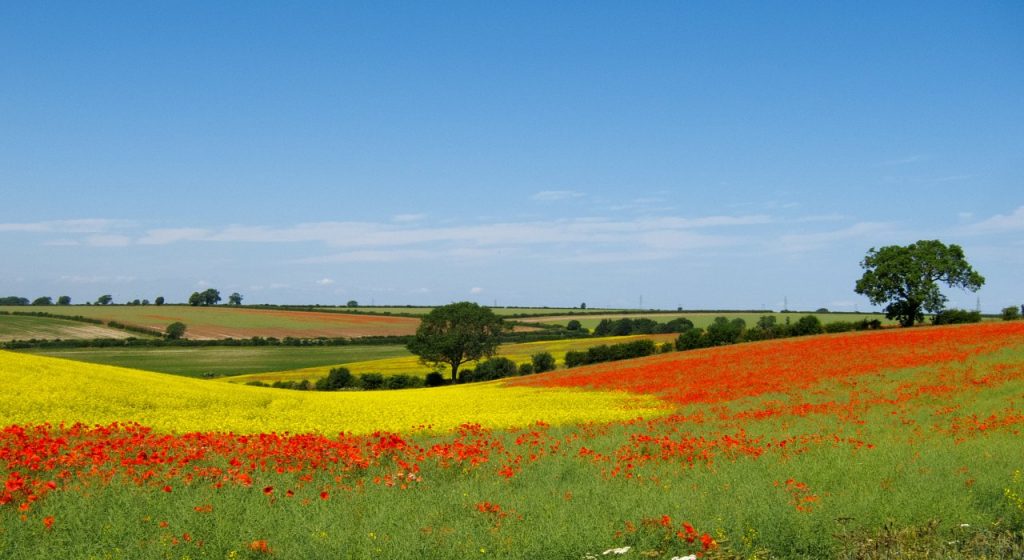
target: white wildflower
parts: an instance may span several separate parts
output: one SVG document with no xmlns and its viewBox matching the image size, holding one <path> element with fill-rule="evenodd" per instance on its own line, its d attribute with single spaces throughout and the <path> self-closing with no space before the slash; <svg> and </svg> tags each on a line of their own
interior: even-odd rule
<svg viewBox="0 0 1024 560">
<path fill-rule="evenodd" d="M 631 548 L 629 545 L 624 547 L 616 548 L 606 550 L 601 554 L 605 555 L 614 554 L 620 555 L 628 553 Z"/>
</svg>

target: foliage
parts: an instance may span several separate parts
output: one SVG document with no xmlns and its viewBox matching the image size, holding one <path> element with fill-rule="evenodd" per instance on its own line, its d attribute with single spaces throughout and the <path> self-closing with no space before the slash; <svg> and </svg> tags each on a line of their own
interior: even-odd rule
<svg viewBox="0 0 1024 560">
<path fill-rule="evenodd" d="M 710 345 L 708 339 L 705 335 L 704 330 L 700 328 L 693 328 L 682 333 L 678 336 L 675 342 L 675 348 L 681 351 L 697 349 L 706 347 Z"/>
<path fill-rule="evenodd" d="M 358 304 L 357 300 L 350 300 L 346 303 L 346 307 L 352 308 L 356 308 L 360 304 Z"/>
<path fill-rule="evenodd" d="M 453 382 L 458 379 L 458 370 L 461 364 L 493 355 L 499 343 L 499 337 L 506 329 L 504 321 L 489 309 L 472 302 L 459 302 L 436 308 L 423 318 L 414 338 L 407 346 L 410 352 L 419 356 L 423 363 L 434 366 L 447 365 L 451 367 L 451 378 Z"/>
<path fill-rule="evenodd" d="M 24 306 L 29 305 L 30 301 L 29 299 L 23 297 L 13 296 L 8 296 L 0 298 L 0 305 L 9 306 Z"/>
<path fill-rule="evenodd" d="M 32 301 L 31 305 L 36 306 L 44 306 L 53 305 L 53 301 L 51 297 L 47 296 L 36 298 L 36 299 Z"/>
<path fill-rule="evenodd" d="M 944 309 L 935 314 L 931 322 L 936 325 L 954 324 L 975 323 L 981 322 L 981 313 L 977 311 L 971 311 L 960 309 Z"/>
<path fill-rule="evenodd" d="M 531 362 L 533 373 L 542 373 L 556 369 L 556 361 L 550 352 L 541 352 L 531 355 Z"/>
<path fill-rule="evenodd" d="M 738 318 L 729 319 L 725 317 L 716 317 L 706 331 L 706 335 L 708 342 L 708 346 L 717 346 L 721 345 L 734 344 L 740 341 L 746 329 L 746 323 L 742 318 Z"/>
<path fill-rule="evenodd" d="M 802 336 L 820 334 L 824 332 L 823 326 L 818 318 L 813 315 L 805 315 L 796 321 L 796 323 L 791 326 L 790 330 L 793 336 Z"/>
<path fill-rule="evenodd" d="M 570 331 L 577 331 L 581 330 L 581 322 L 575 319 L 571 319 L 566 325 L 566 329 Z"/>
<path fill-rule="evenodd" d="M 210 287 L 202 292 L 193 292 L 190 296 L 188 302 L 190 306 L 211 306 L 221 301 L 221 297 L 219 291 Z M 239 298 L 239 305 L 241 301 Z"/>
<path fill-rule="evenodd" d="M 59 297 L 57 301 L 57 305 L 70 305 L 71 303 L 71 299 L 68 295 L 63 295 Z"/>
<path fill-rule="evenodd" d="M 864 295 L 875 305 L 888 304 L 885 308 L 887 318 L 898 320 L 902 326 L 911 326 L 923 320 L 923 312 L 939 312 L 948 299 L 939 291 L 938 282 L 976 292 L 985 282 L 985 278 L 971 268 L 960 245 L 952 244 L 948 246 L 937 240 L 922 240 L 907 246 L 886 246 L 879 249 L 871 248 L 861 263 L 864 273 L 855 286 L 856 293 Z"/>
<path fill-rule="evenodd" d="M 425 385 L 428 387 L 436 387 L 444 385 L 446 381 L 443 375 L 439 372 L 434 371 L 427 374 L 425 381 Z"/>
<path fill-rule="evenodd" d="M 173 322 L 166 327 L 165 333 L 168 338 L 174 340 L 181 339 L 184 335 L 186 331 L 187 327 L 184 323 L 180 322 Z"/>
<path fill-rule="evenodd" d="M 233 293 L 229 295 L 228 303 L 231 305 L 241 305 L 243 298 L 243 296 L 237 292 L 233 292 Z"/>
<path fill-rule="evenodd" d="M 343 367 L 338 367 L 330 369 L 328 376 L 317 381 L 314 388 L 319 391 L 332 391 L 355 386 L 356 380 L 349 370 Z"/>
<path fill-rule="evenodd" d="M 163 296 L 159 296 L 155 298 L 154 303 L 154 304 L 159 306 L 164 304 L 165 303 L 165 299 Z"/>
<path fill-rule="evenodd" d="M 359 376 L 359 383 L 362 388 L 366 390 L 374 390 L 383 388 L 385 380 L 383 375 L 379 373 L 364 373 Z"/>
<path fill-rule="evenodd" d="M 648 339 L 640 339 L 625 343 L 595 346 L 583 351 L 571 351 L 566 353 L 565 363 L 568 368 L 584 365 L 623 360 L 653 355 L 657 350 L 655 343 Z"/>
<path fill-rule="evenodd" d="M 1021 313 L 1020 309 L 1016 306 L 1010 306 L 1002 309 L 1001 312 L 1001 317 L 1004 321 L 1017 320 L 1021 318 Z"/>
<path fill-rule="evenodd" d="M 493 380 L 518 375 L 518 368 L 515 362 L 505 357 L 500 356 L 488 359 L 478 364 L 472 374 L 460 377 L 460 382 L 467 382 L 471 381 L 475 382 Z"/>
<path fill-rule="evenodd" d="M 112 303 L 113 299 L 110 294 L 104 294 L 99 297 L 96 302 L 97 305 L 108 305 Z"/>
</svg>

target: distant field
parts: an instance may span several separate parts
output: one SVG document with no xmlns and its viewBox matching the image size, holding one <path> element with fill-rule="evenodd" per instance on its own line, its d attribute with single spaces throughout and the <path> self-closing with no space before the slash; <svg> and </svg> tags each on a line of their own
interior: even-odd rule
<svg viewBox="0 0 1024 560">
<path fill-rule="evenodd" d="M 408 352 L 402 345 L 348 345 L 344 346 L 302 347 L 282 346 L 232 347 L 171 347 L 157 348 L 141 347 L 119 348 L 85 348 L 28 350 L 21 353 L 62 358 L 84 362 L 196 377 L 207 375 L 226 376 L 322 366 L 349 362 L 408 356 Z"/>
<path fill-rule="evenodd" d="M 565 308 L 535 307 L 489 307 L 494 313 L 501 316 L 522 315 L 548 315 L 577 313 L 575 314 L 610 313 L 625 311 L 621 309 L 591 309 Z M 380 313 L 401 314 L 421 316 L 430 312 L 434 307 L 392 306 L 361 306 L 353 310 L 368 313 Z M 354 309 L 345 307 L 327 307 L 322 309 L 341 311 L 348 311 Z"/>
<path fill-rule="evenodd" d="M 54 318 L 10 315 L 0 315 L 0 341 L 42 339 L 75 339 L 114 338 L 121 339 L 138 335 L 100 325 Z"/>
<path fill-rule="evenodd" d="M 632 319 L 647 318 L 663 323 L 680 317 L 689 319 L 696 327 L 705 328 L 712 323 L 715 317 L 723 316 L 730 319 L 741 318 L 745 321 L 748 327 L 753 327 L 762 316 L 769 315 L 775 316 L 778 323 L 784 324 L 787 318 L 792 322 L 807 314 L 814 315 L 824 324 L 841 321 L 859 321 L 863 319 L 878 319 L 884 324 L 896 324 L 895 322 L 887 320 L 883 314 L 877 313 L 803 313 L 799 312 L 781 313 L 766 311 L 751 313 L 706 312 L 674 312 L 622 313 L 607 312 L 583 317 L 576 315 L 565 315 L 541 317 L 531 320 L 535 322 L 565 325 L 572 320 L 578 320 L 584 328 L 593 329 L 603 319 L 618 319 L 627 317 Z"/>
<path fill-rule="evenodd" d="M 326 376 L 331 368 L 343 365 L 355 374 L 368 373 L 381 373 L 385 375 L 404 374 L 424 376 L 435 370 L 420 363 L 418 357 L 409 353 L 402 348 L 404 354 L 397 357 L 382 359 L 372 359 L 363 361 L 339 362 L 335 364 L 231 377 L 223 380 L 235 383 L 243 383 L 251 381 L 270 383 L 277 381 L 298 381 L 305 379 L 312 381 Z M 573 350 L 583 350 L 604 344 L 617 344 L 639 339 L 653 339 L 657 344 L 674 341 L 678 334 L 662 334 L 658 335 L 645 335 L 575 339 L 512 344 L 501 345 L 497 355 L 506 357 L 518 363 L 527 363 L 535 353 L 549 352 L 554 356 L 559 366 L 563 365 L 566 352 Z M 463 368 L 474 368 L 476 363 L 468 363 Z M 449 376 L 449 370 L 445 369 L 442 373 Z"/>
<path fill-rule="evenodd" d="M 247 338 L 255 336 L 284 338 L 347 337 L 407 335 L 414 333 L 420 321 L 414 318 L 266 309 L 238 308 L 225 306 L 199 307 L 174 305 L 154 306 L 56 306 L 43 309 L 20 307 L 0 307 L 2 311 L 44 311 L 55 314 L 76 315 L 155 329 L 162 331 L 172 322 L 180 321 L 187 325 L 186 337 L 196 339 Z"/>
</svg>

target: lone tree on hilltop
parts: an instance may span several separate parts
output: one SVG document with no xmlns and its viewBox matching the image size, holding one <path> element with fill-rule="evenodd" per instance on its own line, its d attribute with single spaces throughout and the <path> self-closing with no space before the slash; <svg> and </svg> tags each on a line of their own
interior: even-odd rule
<svg viewBox="0 0 1024 560">
<path fill-rule="evenodd" d="M 871 248 L 860 265 L 866 271 L 856 283 L 855 292 L 867 296 L 872 304 L 877 305 L 889 302 L 885 309 L 887 318 L 898 320 L 903 327 L 912 326 L 917 322 L 923 321 L 923 312 L 937 312 L 942 310 L 947 300 L 936 283 L 941 282 L 951 287 L 957 287 L 975 292 L 984 284 L 985 279 L 969 265 L 961 247 L 954 244 L 948 246 L 937 240 L 922 240 L 907 246 L 886 246 L 879 249 Z"/>
<path fill-rule="evenodd" d="M 459 302 L 436 308 L 423 318 L 414 338 L 407 346 L 409 351 L 419 356 L 422 363 L 436 367 L 443 364 L 451 367 L 451 381 L 456 382 L 460 365 L 466 362 L 492 356 L 495 352 L 499 343 L 500 334 L 506 330 L 504 321 L 487 308 L 471 302 Z"/>
</svg>

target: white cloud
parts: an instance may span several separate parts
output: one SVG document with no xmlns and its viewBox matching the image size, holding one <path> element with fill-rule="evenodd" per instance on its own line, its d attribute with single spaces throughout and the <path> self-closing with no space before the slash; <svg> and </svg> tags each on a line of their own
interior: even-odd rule
<svg viewBox="0 0 1024 560">
<path fill-rule="evenodd" d="M 135 225 L 134 221 L 103 219 L 75 219 L 71 220 L 61 220 L 18 223 L 0 223 L 0 232 L 52 233 L 102 233 L 114 229 L 131 227 Z"/>
<path fill-rule="evenodd" d="M 329 278 L 323 278 L 315 281 L 316 285 L 324 286 L 328 286 L 334 284 L 335 282 L 333 279 Z"/>
<path fill-rule="evenodd" d="M 129 245 L 133 242 L 130 237 L 124 235 L 104 234 L 89 235 L 85 239 L 85 243 L 88 245 L 98 247 L 121 247 Z"/>
<path fill-rule="evenodd" d="M 392 216 L 391 221 L 398 223 L 408 223 L 421 221 L 425 219 L 428 215 L 421 213 L 412 213 L 408 214 L 399 214 Z"/>
<path fill-rule="evenodd" d="M 841 242 L 860 239 L 867 240 L 879 239 L 890 236 L 895 229 L 892 224 L 876 222 L 860 222 L 846 228 L 831 231 L 793 234 L 785 234 L 779 237 L 773 244 L 772 248 L 785 252 L 796 253 L 822 249 Z"/>
<path fill-rule="evenodd" d="M 988 233 L 999 233 L 1024 230 L 1024 206 L 1020 206 L 1009 215 L 1005 215 L 999 214 L 980 222 L 965 227 L 963 231 L 966 233 L 983 234 Z"/>
<path fill-rule="evenodd" d="M 480 287 L 474 287 L 469 290 L 470 295 L 471 294 L 476 295 L 480 294 L 484 292 L 484 289 Z"/>
<path fill-rule="evenodd" d="M 584 197 L 584 193 L 571 190 L 550 190 L 548 191 L 541 191 L 534 194 L 530 197 L 531 200 L 538 201 L 559 201 Z"/>
</svg>

